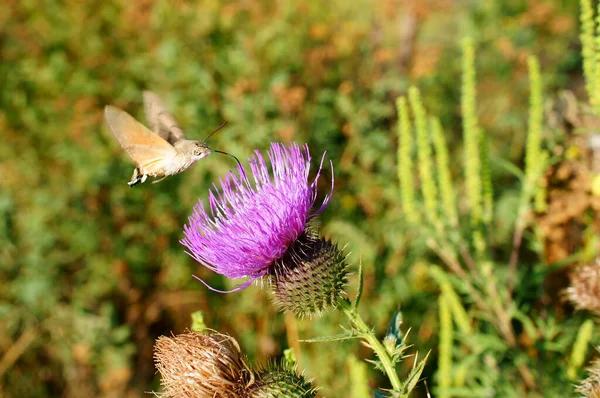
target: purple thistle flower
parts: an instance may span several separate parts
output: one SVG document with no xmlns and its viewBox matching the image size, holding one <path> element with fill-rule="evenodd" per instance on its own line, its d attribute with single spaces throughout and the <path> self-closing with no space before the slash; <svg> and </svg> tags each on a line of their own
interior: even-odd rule
<svg viewBox="0 0 600 398">
<path fill-rule="evenodd" d="M 272 142 L 268 155 L 271 165 L 272 174 L 259 150 L 249 159 L 251 178 L 243 166 L 238 166 L 238 176 L 230 171 L 209 193 L 208 203 L 210 211 L 205 208 L 203 200 L 196 206 L 184 229 L 185 238 L 180 242 L 188 248 L 186 252 L 204 266 L 231 279 L 249 277 L 247 281 L 230 292 L 242 290 L 259 278 L 269 274 L 274 264 L 285 255 L 288 250 L 305 231 L 310 220 L 323 211 L 328 204 L 333 190 L 333 171 L 332 176 L 332 190 L 325 198 L 322 204 L 316 211 L 312 212 L 317 196 L 317 182 L 322 169 L 324 154 L 316 176 L 310 184 L 308 180 L 311 159 L 308 147 L 293 143 L 289 146 Z M 194 276 L 212 290 L 222 292 L 209 286 L 198 277 Z"/>
</svg>

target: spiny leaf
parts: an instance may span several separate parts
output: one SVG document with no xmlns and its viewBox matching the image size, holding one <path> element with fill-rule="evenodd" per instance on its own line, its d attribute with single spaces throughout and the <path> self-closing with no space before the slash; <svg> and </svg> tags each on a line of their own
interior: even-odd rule
<svg viewBox="0 0 600 398">
<path fill-rule="evenodd" d="M 429 353 L 417 364 L 418 354 L 415 354 L 415 361 L 413 367 L 406 380 L 405 384 L 404 389 L 407 394 L 411 392 L 414 388 L 419 380 L 424 369 L 424 367 L 431 352 L 427 352 Z"/>
</svg>

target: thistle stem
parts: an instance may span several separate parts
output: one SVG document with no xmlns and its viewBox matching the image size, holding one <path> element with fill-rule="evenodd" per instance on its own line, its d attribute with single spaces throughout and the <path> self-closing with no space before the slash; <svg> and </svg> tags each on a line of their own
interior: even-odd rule
<svg viewBox="0 0 600 398">
<path fill-rule="evenodd" d="M 394 391 L 402 391 L 402 384 L 395 369 L 394 364 L 390 355 L 384 346 L 377 338 L 373 330 L 367 325 L 358 312 L 358 310 L 352 307 L 351 303 L 345 299 L 341 299 L 339 303 L 341 309 L 348 317 L 351 323 L 353 329 L 357 332 L 360 337 L 365 340 L 369 347 L 373 350 L 380 361 L 386 374 L 389 379 Z"/>
</svg>

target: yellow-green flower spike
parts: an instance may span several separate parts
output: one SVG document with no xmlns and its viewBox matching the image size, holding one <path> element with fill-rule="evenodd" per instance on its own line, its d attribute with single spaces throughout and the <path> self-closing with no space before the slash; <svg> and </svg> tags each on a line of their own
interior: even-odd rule
<svg viewBox="0 0 600 398">
<path fill-rule="evenodd" d="M 478 136 L 480 132 L 478 126 L 476 110 L 475 69 L 475 52 L 473 40 L 469 38 L 463 40 L 462 45 L 462 84 L 461 103 L 463 122 L 463 130 L 465 150 L 464 152 L 465 174 L 471 219 L 473 224 L 477 225 L 481 222 L 483 213 L 482 204 L 481 169 L 479 146 L 480 144 Z"/>
<path fill-rule="evenodd" d="M 598 91 L 600 88 L 600 4 L 598 4 L 596 15 L 596 27 L 594 41 L 594 47 L 595 61 L 594 63 L 595 67 L 594 71 L 595 71 L 593 78 L 594 90 L 593 94 L 594 98 L 592 102 L 594 109 L 596 113 L 600 113 L 600 92 Z"/>
<path fill-rule="evenodd" d="M 578 332 L 575 343 L 574 343 L 567 372 L 567 377 L 571 380 L 575 380 L 577 377 L 577 372 L 583 365 L 587 351 L 588 346 L 592 337 L 594 322 L 589 319 L 583 323 Z"/>
<path fill-rule="evenodd" d="M 525 164 L 525 172 L 526 184 L 533 186 L 538 184 L 536 184 L 541 172 L 541 147 L 542 125 L 543 114 L 542 93 L 542 86 L 540 72 L 540 67 L 537 58 L 530 56 L 528 59 L 528 63 L 530 83 L 530 99 L 529 116 L 528 131 L 526 143 Z"/>
<path fill-rule="evenodd" d="M 594 12 L 591 0 L 580 0 L 580 7 L 581 11 L 580 15 L 581 27 L 580 39 L 582 44 L 583 70 L 586 85 L 586 89 L 591 104 L 596 108 L 598 95 L 598 75 L 596 41 L 594 25 Z"/>
<path fill-rule="evenodd" d="M 489 226 L 493 220 L 493 187 L 491 177 L 491 172 L 489 156 L 489 149 L 487 137 L 483 132 L 479 132 L 479 137 L 480 143 L 481 169 L 483 204 L 483 222 Z"/>
<path fill-rule="evenodd" d="M 409 101 L 413 112 L 418 152 L 418 164 L 421 187 L 423 195 L 426 212 L 426 217 L 435 225 L 438 220 L 437 189 L 433 173 L 431 146 L 428 130 L 426 113 L 421 100 L 419 90 L 415 87 L 409 88 Z"/>
<path fill-rule="evenodd" d="M 441 398 L 450 397 L 451 395 L 449 389 L 452 384 L 451 373 L 452 375 L 452 347 L 453 331 L 452 318 L 448 301 L 443 292 L 439 297 L 438 303 L 439 307 L 440 336 L 439 345 L 439 353 L 437 377 L 438 385 L 437 396 Z"/>
<path fill-rule="evenodd" d="M 443 130 L 439 119 L 432 117 L 430 121 L 433 142 L 435 147 L 436 163 L 438 182 L 444 215 L 450 225 L 455 227 L 458 226 L 458 217 L 457 213 L 455 191 L 450 172 L 448 149 Z"/>
<path fill-rule="evenodd" d="M 407 101 L 405 97 L 401 97 L 397 99 L 396 104 L 398 115 L 398 139 L 399 141 L 397 154 L 398 170 L 398 175 L 400 184 L 402 205 L 407 220 L 409 224 L 414 224 L 418 223 L 420 218 L 415 203 L 415 196 L 413 166 L 413 160 L 411 156 L 411 151 L 413 143 L 413 138 L 411 132 L 411 128 Z"/>
</svg>

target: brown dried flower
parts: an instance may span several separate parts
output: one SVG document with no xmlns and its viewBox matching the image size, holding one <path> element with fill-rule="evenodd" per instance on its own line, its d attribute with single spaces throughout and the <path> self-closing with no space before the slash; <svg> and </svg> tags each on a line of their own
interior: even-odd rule
<svg viewBox="0 0 600 398">
<path fill-rule="evenodd" d="M 578 311 L 584 309 L 600 314 L 600 262 L 579 266 L 570 273 L 570 286 L 565 291 L 566 296 Z"/>
<path fill-rule="evenodd" d="M 216 398 L 230 398 L 244 396 L 244 392 L 254 383 L 255 376 L 244 361 L 237 341 L 232 337 L 218 333 L 207 334 L 190 331 L 173 337 L 160 337 L 155 344 L 155 359 L 156 365 L 162 377 L 161 381 L 164 391 L 159 395 L 163 397 Z"/>
<path fill-rule="evenodd" d="M 587 378 L 582 381 L 576 388 L 576 392 L 580 393 L 582 397 L 591 398 L 600 398 L 600 360 L 596 359 L 587 370 L 589 374 Z"/>
</svg>

